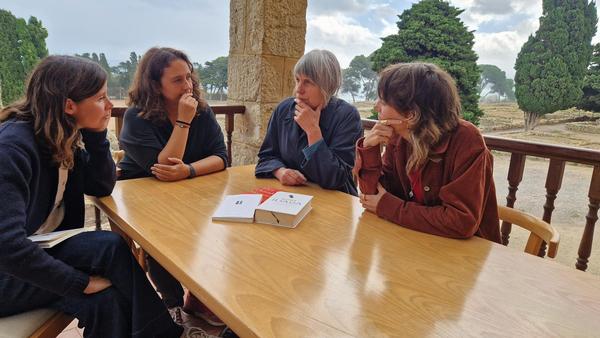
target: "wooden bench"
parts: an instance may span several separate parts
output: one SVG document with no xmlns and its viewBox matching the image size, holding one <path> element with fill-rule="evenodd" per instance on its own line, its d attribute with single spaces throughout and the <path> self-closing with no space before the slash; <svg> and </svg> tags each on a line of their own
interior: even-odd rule
<svg viewBox="0 0 600 338">
<path fill-rule="evenodd" d="M 38 309 L 7 317 L 0 318 L 0 338 L 53 338 L 60 334 L 73 320 L 73 317 L 67 315 L 55 310 L 49 309 Z"/>
</svg>

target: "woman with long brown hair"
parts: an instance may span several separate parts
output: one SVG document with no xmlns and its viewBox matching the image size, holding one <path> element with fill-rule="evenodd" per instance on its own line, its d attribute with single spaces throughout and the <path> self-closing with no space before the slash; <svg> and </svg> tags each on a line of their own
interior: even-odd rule
<svg viewBox="0 0 600 338">
<path fill-rule="evenodd" d="M 223 170 L 227 163 L 227 157 L 223 134 L 211 109 L 201 95 L 199 80 L 187 55 L 179 50 L 171 48 L 160 48 L 154 47 L 147 51 L 142 58 L 135 73 L 134 80 L 129 92 L 129 109 L 125 112 L 123 129 L 120 136 L 120 143 L 125 152 L 125 158 L 118 164 L 122 171 L 119 179 L 125 179 L 141 177 L 154 177 L 162 181 L 176 181 Z M 181 306 L 187 312 L 202 318 L 210 324 L 216 326 L 221 326 L 225 324 L 205 306 L 188 292 L 184 302 L 184 292 L 181 284 L 154 260 L 151 256 L 147 256 L 149 275 L 160 293 L 165 304 L 177 321 L 181 320 Z"/>
<path fill-rule="evenodd" d="M 354 171 L 358 177 L 361 202 L 365 208 L 383 218 L 408 228 L 436 235 L 454 238 L 467 238 L 476 235 L 496 242 L 500 241 L 497 206 L 493 176 L 493 159 L 478 129 L 470 123 L 460 119 L 461 106 L 455 82 L 449 74 L 432 64 L 415 62 L 389 66 L 381 72 L 378 87 L 379 98 L 376 107 L 379 114 L 379 121 L 367 136 L 357 142 L 357 157 Z M 381 156 L 380 145 L 385 145 L 385 153 Z"/>
<path fill-rule="evenodd" d="M 0 112 L 0 157 L 3 163 L 0 167 L 0 229 L 0 317 L 19 313 L 42 307 L 54 308 L 76 317 L 86 337 L 179 337 L 184 329 L 175 324 L 121 237 L 115 233 L 104 231 L 82 232 L 44 251 L 26 236 L 82 227 L 84 223 L 84 195 L 105 196 L 111 193 L 115 183 L 115 166 L 112 160 L 106 136 L 112 105 L 107 96 L 107 75 L 100 66 L 88 60 L 70 56 L 51 56 L 46 58 L 34 69 L 27 85 L 24 99 L 8 106 Z"/>
</svg>

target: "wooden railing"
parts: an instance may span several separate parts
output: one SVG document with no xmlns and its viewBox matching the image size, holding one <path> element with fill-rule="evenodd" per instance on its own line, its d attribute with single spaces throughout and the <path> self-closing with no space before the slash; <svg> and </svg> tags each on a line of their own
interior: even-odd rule
<svg viewBox="0 0 600 338">
<path fill-rule="evenodd" d="M 225 122 L 226 142 L 228 157 L 228 166 L 231 166 L 232 156 L 232 151 L 231 147 L 232 143 L 232 136 L 234 129 L 234 118 L 235 114 L 245 114 L 245 106 L 241 105 L 217 105 L 210 107 L 216 115 L 225 115 Z M 127 108 L 128 107 L 113 107 L 111 116 L 115 118 L 115 129 L 116 137 L 119 137 L 123 124 L 123 116 Z"/>
<path fill-rule="evenodd" d="M 509 168 L 507 178 L 509 186 L 506 206 L 514 207 L 518 187 L 523 178 L 525 161 L 527 156 L 546 158 L 550 160 L 545 186 L 546 190 L 546 200 L 544 206 L 543 220 L 550 224 L 554 207 L 554 201 L 561 187 L 566 162 L 584 164 L 593 166 L 593 171 L 588 192 L 589 202 L 585 225 L 578 252 L 578 257 L 575 265 L 577 269 L 586 271 L 592 247 L 595 224 L 598 219 L 598 210 L 600 206 L 600 151 L 594 150 L 547 144 L 505 138 L 496 136 L 484 135 L 485 142 L 489 149 L 498 151 L 511 153 Z M 508 244 L 511 230 L 511 224 L 503 222 L 501 229 L 503 244 Z M 370 130 L 376 122 L 375 120 L 362 119 L 364 130 Z M 545 254 L 545 245 L 540 252 L 540 257 Z"/>
</svg>

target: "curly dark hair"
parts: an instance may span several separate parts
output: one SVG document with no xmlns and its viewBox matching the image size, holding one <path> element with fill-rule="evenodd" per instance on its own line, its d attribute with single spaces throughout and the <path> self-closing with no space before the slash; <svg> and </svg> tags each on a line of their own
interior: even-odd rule
<svg viewBox="0 0 600 338">
<path fill-rule="evenodd" d="M 184 52 L 176 49 L 165 47 L 153 47 L 144 54 L 139 64 L 135 73 L 133 82 L 128 93 L 130 106 L 135 106 L 141 109 L 139 116 L 154 122 L 163 122 L 167 120 L 167 113 L 165 105 L 164 98 L 161 93 L 161 85 L 160 81 L 165 69 L 170 65 L 173 60 L 179 59 L 184 61 L 188 66 L 192 74 L 192 81 L 193 85 L 192 94 L 195 99 L 198 100 L 198 110 L 203 110 L 207 108 L 207 102 L 203 97 L 200 88 L 200 82 L 188 57 Z"/>
</svg>

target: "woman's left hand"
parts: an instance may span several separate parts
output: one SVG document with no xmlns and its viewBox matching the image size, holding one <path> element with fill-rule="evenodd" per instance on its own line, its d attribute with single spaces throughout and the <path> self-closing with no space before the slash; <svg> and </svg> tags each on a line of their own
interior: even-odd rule
<svg viewBox="0 0 600 338">
<path fill-rule="evenodd" d="M 152 174 L 158 179 L 162 181 L 176 181 L 184 179 L 188 177 L 190 173 L 190 169 L 181 159 L 169 157 L 168 159 L 173 165 L 162 164 L 156 163 L 151 168 Z"/>
<path fill-rule="evenodd" d="M 319 106 L 314 110 L 304 102 L 299 99 L 295 99 L 296 104 L 295 107 L 295 115 L 294 119 L 303 130 L 308 134 L 320 132 L 319 122 L 320 118 L 321 110 L 321 106 Z"/>
<path fill-rule="evenodd" d="M 387 192 L 384 188 L 379 182 L 378 184 L 378 193 L 374 195 L 372 195 L 360 194 L 360 201 L 362 205 L 366 210 L 371 212 L 376 213 L 377 206 L 379 202 L 383 195 Z"/>
</svg>

